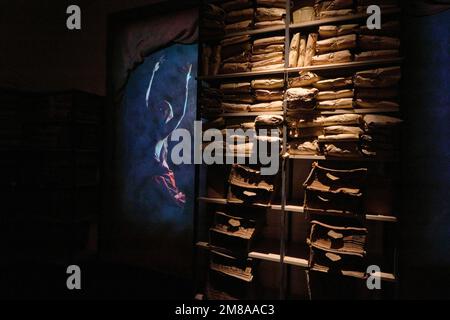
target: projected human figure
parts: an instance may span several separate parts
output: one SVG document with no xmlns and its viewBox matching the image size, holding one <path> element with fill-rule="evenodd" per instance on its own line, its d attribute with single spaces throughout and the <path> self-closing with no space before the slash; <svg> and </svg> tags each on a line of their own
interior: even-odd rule
<svg viewBox="0 0 450 320">
<path fill-rule="evenodd" d="M 180 192 L 176 184 L 174 173 L 170 168 L 167 160 L 168 148 L 168 138 L 174 130 L 178 128 L 182 121 L 186 113 L 188 101 L 189 82 L 191 78 L 192 64 L 189 65 L 186 77 L 185 91 L 186 89 L 184 104 L 182 108 L 175 108 L 175 112 L 170 102 L 164 99 L 163 103 L 154 104 L 151 100 L 151 90 L 155 75 L 164 61 L 164 56 L 155 64 L 146 94 L 146 107 L 152 114 L 156 127 L 154 131 L 154 135 L 151 137 L 152 145 L 154 149 L 153 159 L 155 164 L 153 179 L 161 193 L 165 197 L 169 197 L 172 202 L 181 207 L 186 203 L 185 194 Z"/>
</svg>

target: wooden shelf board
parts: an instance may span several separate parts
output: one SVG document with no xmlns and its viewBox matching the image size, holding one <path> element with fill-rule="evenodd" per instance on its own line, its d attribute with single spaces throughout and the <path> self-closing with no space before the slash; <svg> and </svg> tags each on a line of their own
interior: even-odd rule
<svg viewBox="0 0 450 320">
<path fill-rule="evenodd" d="M 394 274 L 390 273 L 381 272 L 377 272 L 372 275 L 373 277 L 377 277 L 381 279 L 381 281 L 390 282 L 396 282 L 397 280 L 396 276 Z M 365 281 L 364 276 L 365 276 L 363 272 L 356 274 L 348 272 L 349 273 L 343 272 L 344 273 L 340 276 L 350 277 L 358 279 Z M 330 274 L 327 271 L 315 270 L 310 269 L 311 272 L 315 272 L 324 273 Z"/>
<path fill-rule="evenodd" d="M 225 74 L 221 74 L 214 76 L 200 76 L 196 79 L 205 81 L 212 80 L 230 79 L 234 78 L 251 77 L 269 75 L 283 75 L 286 69 L 284 68 L 282 69 L 278 69 L 263 71 L 254 71 L 237 73 Z"/>
<path fill-rule="evenodd" d="M 281 263 L 281 258 L 279 254 L 269 253 L 265 253 L 257 251 L 253 251 L 248 254 L 249 258 L 277 263 Z M 302 268 L 308 268 L 309 263 L 307 259 L 300 258 L 291 256 L 284 256 L 284 262 L 285 264 Z M 396 278 L 394 274 L 381 272 L 373 275 L 380 277 L 384 281 L 396 281 Z M 206 242 L 197 242 L 196 246 L 206 250 L 210 250 L 210 245 Z"/>
<path fill-rule="evenodd" d="M 403 58 L 399 57 L 399 58 L 382 59 L 363 61 L 357 61 L 342 63 L 320 65 L 295 68 L 287 68 L 262 71 L 247 72 L 227 74 L 222 74 L 214 76 L 200 76 L 196 78 L 199 80 L 208 81 L 238 78 L 251 77 L 269 75 L 282 75 L 285 73 L 297 73 L 301 71 L 314 71 L 335 70 L 356 68 L 367 67 L 376 67 L 382 65 L 397 64 L 402 62 Z"/>
<path fill-rule="evenodd" d="M 369 162 L 397 162 L 400 160 L 394 158 L 390 159 L 386 158 L 366 157 L 360 157 L 352 158 L 344 157 L 340 158 L 338 157 L 332 158 L 334 157 L 328 157 L 321 155 L 289 155 L 289 159 L 296 160 L 318 161 L 342 161 Z"/>
<path fill-rule="evenodd" d="M 217 118 L 221 117 L 225 118 L 234 117 L 255 117 L 262 115 L 283 115 L 283 111 L 274 111 L 272 112 L 247 112 L 227 113 L 223 113 L 216 116 Z"/>
<path fill-rule="evenodd" d="M 365 67 L 369 67 L 387 64 L 391 64 L 400 63 L 404 60 L 400 57 L 398 58 L 380 59 L 364 61 L 356 61 L 341 63 L 320 65 L 303 67 L 291 68 L 286 68 L 286 72 L 290 73 L 294 73 L 304 71 L 313 71 L 334 70 Z"/>
<path fill-rule="evenodd" d="M 255 35 L 262 35 L 267 33 L 271 33 L 275 32 L 284 31 L 286 27 L 286 25 L 281 25 L 277 26 L 267 28 L 255 29 L 254 29 L 236 32 L 225 34 L 224 36 L 220 37 L 215 36 L 213 37 L 204 37 L 203 41 L 206 42 L 215 42 L 219 41 L 223 39 L 229 38 L 237 36 L 250 35 L 250 36 Z"/>
<path fill-rule="evenodd" d="M 386 222 L 394 223 L 398 222 L 397 217 L 393 216 L 385 215 L 371 214 L 367 214 L 365 218 L 369 221 L 373 221 Z M 227 199 L 221 198 L 217 198 L 199 197 L 198 200 L 199 201 L 207 203 L 219 204 L 224 205 L 228 204 Z M 292 205 L 287 204 L 285 208 L 285 212 L 298 213 L 304 213 L 304 206 Z M 277 204 L 278 205 L 272 205 L 267 208 L 276 211 L 281 211 L 281 205 Z"/>
<path fill-rule="evenodd" d="M 363 109 L 358 108 L 354 109 L 341 109 L 325 111 L 316 110 L 306 111 L 287 111 L 288 116 L 302 115 L 307 114 L 328 115 L 351 114 L 363 114 L 386 113 L 398 113 L 401 111 L 397 108 L 369 108 Z M 256 117 L 262 115 L 284 115 L 283 111 L 274 111 L 272 112 L 244 112 L 228 113 L 224 113 L 213 115 L 204 114 L 204 118 L 217 118 L 224 117 L 222 118 L 243 117 Z"/>
<path fill-rule="evenodd" d="M 317 109 L 309 111 L 287 111 L 288 116 L 302 115 L 306 114 L 311 115 L 328 115 L 351 114 L 362 114 L 385 113 L 396 113 L 400 112 L 400 108 L 354 108 L 350 109 L 346 109 L 324 110 L 319 110 Z"/>
<path fill-rule="evenodd" d="M 361 20 L 366 19 L 370 16 L 366 13 L 358 13 L 339 17 L 335 17 L 323 19 L 319 19 L 311 21 L 296 24 L 292 23 L 289 27 L 291 30 L 295 30 L 314 27 L 323 25 L 334 24 L 348 21 Z M 398 8 L 391 9 L 386 9 L 381 11 L 382 15 L 387 15 L 398 14 L 402 11 Z"/>
</svg>

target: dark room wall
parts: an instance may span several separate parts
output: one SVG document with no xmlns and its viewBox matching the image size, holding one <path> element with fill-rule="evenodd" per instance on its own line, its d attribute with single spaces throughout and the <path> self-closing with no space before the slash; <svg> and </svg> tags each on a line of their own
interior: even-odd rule
<svg viewBox="0 0 450 320">
<path fill-rule="evenodd" d="M 403 173 L 402 188 L 404 195 L 402 217 L 402 246 L 400 254 L 400 276 L 402 287 L 402 297 L 411 298 L 450 298 L 450 258 L 449 253 L 450 217 L 449 213 L 450 177 L 450 149 L 448 144 L 450 116 L 450 92 L 449 88 L 450 52 L 450 35 L 449 31 L 450 9 L 437 14 L 419 17 L 411 16 L 405 17 L 404 49 L 406 58 L 403 65 L 404 97 L 402 102 L 406 121 L 404 134 L 403 157 Z"/>
<path fill-rule="evenodd" d="M 0 87 L 6 87 L 38 91 L 77 89 L 105 96 L 106 70 L 106 52 L 107 18 L 108 14 L 163 1 L 159 0 L 83 0 L 79 1 L 43 0 L 11 0 L 0 3 L 0 70 Z M 81 9 L 82 29 L 78 31 L 69 31 L 66 27 L 66 8 L 71 4 L 78 4 Z"/>
</svg>

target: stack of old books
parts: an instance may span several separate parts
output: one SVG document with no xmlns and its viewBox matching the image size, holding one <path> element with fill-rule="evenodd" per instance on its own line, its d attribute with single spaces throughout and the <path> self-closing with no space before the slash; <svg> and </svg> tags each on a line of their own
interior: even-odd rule
<svg viewBox="0 0 450 320">
<path fill-rule="evenodd" d="M 239 211 L 228 213 L 217 211 L 214 215 L 214 221 L 212 226 L 209 231 L 210 243 L 210 258 L 209 265 L 210 269 L 207 290 L 208 299 L 234 299 L 247 297 L 248 293 L 253 281 L 255 264 L 248 256 L 255 238 L 257 229 L 259 224 L 257 221 L 259 214 L 249 209 L 246 213 Z"/>
<path fill-rule="evenodd" d="M 305 192 L 304 207 L 310 221 L 310 232 L 307 242 L 310 247 L 309 267 L 313 270 L 330 273 L 335 273 L 360 277 L 364 277 L 366 268 L 365 261 L 366 253 L 365 249 L 368 231 L 364 224 L 364 212 L 363 201 L 364 189 L 367 173 L 367 168 L 347 169 L 336 169 L 326 168 L 314 163 L 312 171 L 304 184 Z"/>
</svg>

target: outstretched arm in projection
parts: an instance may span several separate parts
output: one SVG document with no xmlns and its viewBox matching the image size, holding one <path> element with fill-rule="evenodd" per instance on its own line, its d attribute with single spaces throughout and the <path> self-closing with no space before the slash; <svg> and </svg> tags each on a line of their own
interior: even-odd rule
<svg viewBox="0 0 450 320">
<path fill-rule="evenodd" d="M 166 126 L 164 128 L 164 132 L 163 136 L 169 136 L 174 130 L 178 128 L 182 121 L 186 113 L 189 95 L 189 82 L 191 78 L 192 64 L 190 64 L 186 78 L 185 93 L 185 100 L 183 108 L 178 112 L 174 114 L 173 109 L 170 103 L 171 102 L 165 101 L 165 102 L 168 106 L 172 117 L 166 122 Z"/>
<path fill-rule="evenodd" d="M 151 89 L 155 75 L 155 73 L 159 70 L 160 66 L 164 61 L 164 56 L 162 56 L 159 61 L 155 64 L 151 78 L 147 89 L 146 96 L 146 104 L 147 110 L 149 107 L 149 101 Z"/>
</svg>

